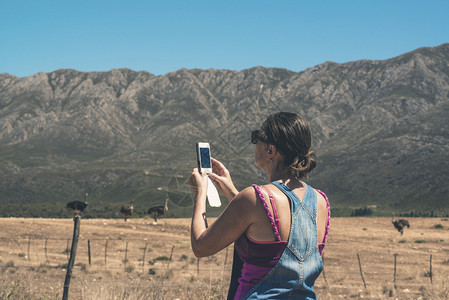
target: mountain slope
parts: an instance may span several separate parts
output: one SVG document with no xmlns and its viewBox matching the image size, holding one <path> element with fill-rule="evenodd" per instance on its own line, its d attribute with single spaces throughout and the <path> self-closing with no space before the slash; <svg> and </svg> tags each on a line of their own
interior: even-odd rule
<svg viewBox="0 0 449 300">
<path fill-rule="evenodd" d="M 253 148 L 249 143 L 249 131 L 259 127 L 266 115 L 281 110 L 299 112 L 311 122 L 314 136 L 314 145 L 319 161 L 318 168 L 311 174 L 310 183 L 326 191 L 335 207 L 357 207 L 376 205 L 381 213 L 392 209 L 398 212 L 436 210 L 449 212 L 447 197 L 449 186 L 448 150 L 449 146 L 449 43 L 435 48 L 424 48 L 384 61 L 359 61 L 342 64 L 328 62 L 298 73 L 282 69 L 257 67 L 239 72 L 227 70 L 181 70 L 161 76 L 124 69 L 107 72 L 80 72 L 73 70 L 61 70 L 20 78 L 7 74 L 0 74 L 0 203 L 3 207 L 1 215 L 42 215 L 43 205 L 47 214 L 64 214 L 63 203 L 80 198 L 88 191 L 91 199 L 90 212 L 92 216 L 114 216 L 115 207 L 133 198 L 144 213 L 146 207 L 169 198 L 173 215 L 185 214 L 191 202 L 185 181 L 195 163 L 194 143 L 199 140 L 211 142 L 213 155 L 226 163 L 239 187 L 254 183 L 263 183 L 265 179 L 252 163 Z"/>
</svg>

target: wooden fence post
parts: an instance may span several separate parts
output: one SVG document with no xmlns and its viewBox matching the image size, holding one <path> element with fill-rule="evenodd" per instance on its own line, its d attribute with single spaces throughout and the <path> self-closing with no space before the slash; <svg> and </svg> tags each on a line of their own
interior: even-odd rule
<svg viewBox="0 0 449 300">
<path fill-rule="evenodd" d="M 365 289 L 366 289 L 366 285 L 363 275 L 362 268 L 358 252 L 357 255 L 359 265 L 360 273 Z"/>
<path fill-rule="evenodd" d="M 126 242 L 125 251 L 125 257 L 124 262 L 125 270 L 126 272 L 126 267 L 128 259 L 127 258 L 128 243 L 129 242 Z"/>
<path fill-rule="evenodd" d="M 77 246 L 79 237 L 80 218 L 79 214 L 74 217 L 74 228 L 72 244 L 70 255 L 70 257 L 67 268 L 66 276 L 64 284 L 63 296 L 62 300 L 67 300 L 68 296 L 70 281 L 72 273 L 73 266 L 75 261 L 76 253 Z"/>
<path fill-rule="evenodd" d="M 90 239 L 88 239 L 88 256 L 89 266 L 91 266 L 91 252 Z"/>
<path fill-rule="evenodd" d="M 67 259 L 69 259 L 69 243 L 70 239 L 67 239 L 66 250 Z"/>
<path fill-rule="evenodd" d="M 394 256 L 394 289 L 397 289 L 396 282 L 396 269 L 397 255 L 399 254 L 395 253 Z"/>
<path fill-rule="evenodd" d="M 433 285 L 432 276 L 433 276 L 432 271 L 432 255 L 430 255 L 430 270 L 429 275 L 431 284 Z"/>
<path fill-rule="evenodd" d="M 145 243 L 145 246 L 143 252 L 142 267 L 142 272 L 144 273 L 145 257 L 145 255 L 147 247 L 147 243 Z"/>
<path fill-rule="evenodd" d="M 49 262 L 48 261 L 47 250 L 47 245 L 48 239 L 46 239 L 45 242 L 45 263 Z"/>
<path fill-rule="evenodd" d="M 172 248 L 169 260 L 168 259 L 166 273 L 164 277 L 162 277 L 161 285 L 161 289 L 162 288 L 164 284 L 164 280 L 167 279 L 168 279 L 169 273 L 169 266 L 172 259 L 173 249 L 174 251 L 174 246 L 173 244 Z"/>
<path fill-rule="evenodd" d="M 28 245 L 27 250 L 28 260 L 30 260 L 30 251 L 31 237 L 29 237 L 28 241 Z"/>
<path fill-rule="evenodd" d="M 172 262 L 172 257 L 174 249 L 174 245 L 173 244 L 171 251 L 170 257 L 167 264 L 167 275 L 168 273 L 169 267 L 171 260 Z"/>
<path fill-rule="evenodd" d="M 327 281 L 325 274 L 324 259 L 324 251 L 322 255 L 323 268 L 322 273 L 323 273 L 323 277 L 325 281 L 326 284 L 328 284 Z"/>
<path fill-rule="evenodd" d="M 228 253 L 229 247 L 226 247 L 226 253 L 224 263 L 221 277 L 223 277 L 224 272 L 226 267 L 228 257 Z"/>
<path fill-rule="evenodd" d="M 105 254 L 104 258 L 105 268 L 107 268 L 107 252 L 108 244 L 108 240 L 106 240 L 105 247 Z"/>
</svg>

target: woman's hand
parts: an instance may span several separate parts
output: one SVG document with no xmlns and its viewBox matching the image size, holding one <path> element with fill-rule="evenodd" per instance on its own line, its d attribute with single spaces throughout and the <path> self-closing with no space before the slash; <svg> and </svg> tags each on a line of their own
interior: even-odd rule
<svg viewBox="0 0 449 300">
<path fill-rule="evenodd" d="M 203 173 L 203 174 L 199 173 L 199 172 L 198 168 L 194 168 L 190 177 L 189 178 L 189 183 L 191 188 L 192 194 L 196 202 L 200 198 L 206 197 L 208 184 L 207 175 Z"/>
<path fill-rule="evenodd" d="M 212 166 L 212 173 L 209 173 L 209 177 L 220 192 L 227 197 L 230 202 L 238 193 L 238 191 L 235 187 L 232 180 L 229 172 L 226 168 L 222 163 L 215 159 L 211 158 Z"/>
</svg>

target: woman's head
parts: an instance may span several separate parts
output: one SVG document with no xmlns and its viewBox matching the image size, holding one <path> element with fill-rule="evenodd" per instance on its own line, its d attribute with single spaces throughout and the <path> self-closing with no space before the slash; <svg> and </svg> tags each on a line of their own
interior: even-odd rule
<svg viewBox="0 0 449 300">
<path fill-rule="evenodd" d="M 314 152 L 311 150 L 312 136 L 309 123 L 298 114 L 286 112 L 280 112 L 271 115 L 264 121 L 258 134 L 259 139 L 265 143 L 274 145 L 276 149 L 282 156 L 284 164 L 288 167 L 288 172 L 292 175 L 298 178 L 307 177 L 307 173 L 316 167 L 316 158 Z"/>
</svg>

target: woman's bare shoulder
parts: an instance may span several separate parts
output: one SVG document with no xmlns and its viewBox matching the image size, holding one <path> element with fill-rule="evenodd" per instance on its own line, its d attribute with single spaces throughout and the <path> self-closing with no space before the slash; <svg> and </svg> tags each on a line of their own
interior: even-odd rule
<svg viewBox="0 0 449 300">
<path fill-rule="evenodd" d="M 255 190 L 253 186 L 248 186 L 250 187 L 247 187 L 238 193 L 232 201 L 236 201 L 249 204 L 255 204 L 257 199 Z"/>
<path fill-rule="evenodd" d="M 328 204 L 325 198 L 324 193 L 319 190 L 315 189 L 313 190 L 315 191 L 317 198 L 317 205 L 319 209 L 327 209 L 327 206 Z"/>
</svg>

